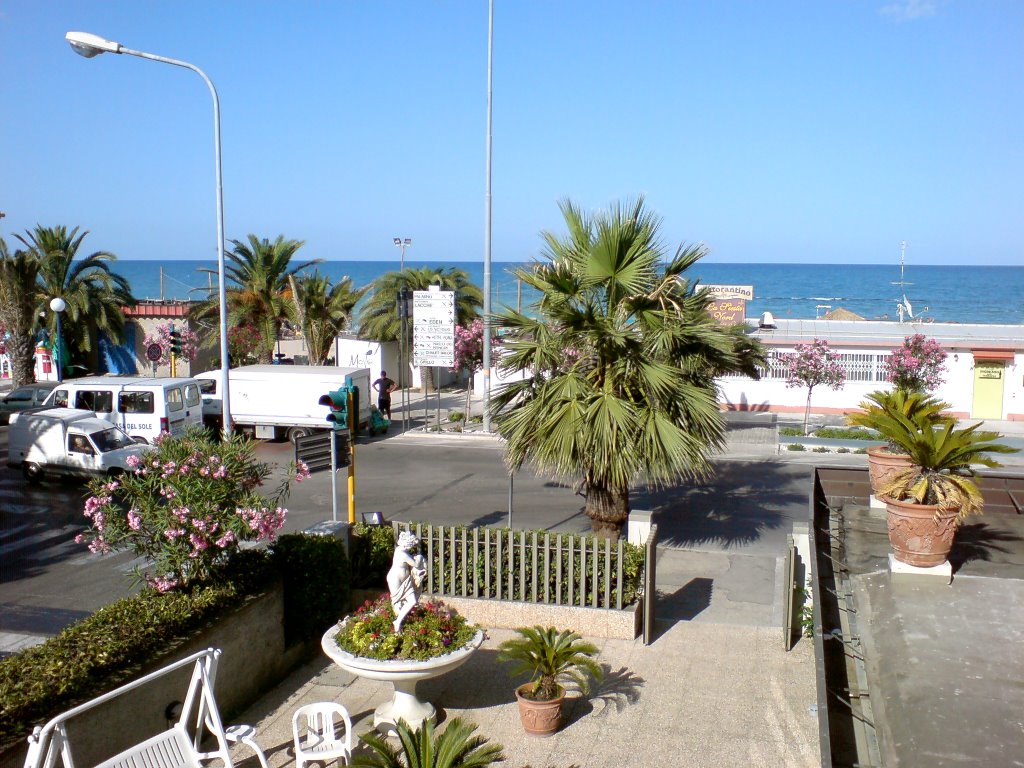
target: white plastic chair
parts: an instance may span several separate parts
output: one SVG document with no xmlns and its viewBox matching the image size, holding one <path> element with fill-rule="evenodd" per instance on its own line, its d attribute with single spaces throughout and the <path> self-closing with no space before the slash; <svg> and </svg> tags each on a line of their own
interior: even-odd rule
<svg viewBox="0 0 1024 768">
<path fill-rule="evenodd" d="M 337 759 L 347 766 L 350 762 L 352 746 L 352 724 L 348 711 L 341 705 L 334 702 L 319 702 L 302 706 L 293 715 L 293 728 L 296 768 L 303 768 L 306 762 L 321 762 L 325 765 Z M 341 723 L 334 722 L 337 715 Z M 343 724 L 344 731 L 339 730 Z"/>
</svg>

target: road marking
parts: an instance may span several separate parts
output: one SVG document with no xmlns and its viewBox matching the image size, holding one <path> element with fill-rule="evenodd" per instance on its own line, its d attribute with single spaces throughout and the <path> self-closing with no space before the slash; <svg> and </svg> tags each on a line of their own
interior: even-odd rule
<svg viewBox="0 0 1024 768">
<path fill-rule="evenodd" d="M 6 557 L 12 553 L 38 545 L 56 538 L 65 538 L 78 528 L 70 526 L 66 526 L 45 533 L 33 535 L 15 542 L 0 545 L 0 556 Z"/>
</svg>

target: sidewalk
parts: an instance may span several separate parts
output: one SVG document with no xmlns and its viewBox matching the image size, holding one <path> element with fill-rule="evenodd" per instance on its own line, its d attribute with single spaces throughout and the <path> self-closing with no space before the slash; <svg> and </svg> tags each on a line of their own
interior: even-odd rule
<svg viewBox="0 0 1024 768">
<path fill-rule="evenodd" d="M 440 724 L 457 716 L 479 725 L 478 733 L 504 746 L 507 767 L 612 768 L 680 765 L 713 768 L 751 765 L 796 768 L 819 765 L 813 646 L 804 639 L 789 654 L 782 650 L 781 630 L 777 627 L 704 623 L 669 618 L 659 622 L 660 636 L 650 647 L 639 641 L 589 639 L 599 646 L 605 681 L 588 697 L 566 705 L 562 730 L 548 739 L 526 736 L 519 721 L 512 680 L 497 659 L 496 645 L 514 634 L 509 630 L 491 630 L 482 648 L 460 669 L 420 685 L 420 695 L 437 706 Z M 391 685 L 349 676 L 322 656 L 301 668 L 237 719 L 255 726 L 271 768 L 279 768 L 294 763 L 290 717 L 297 707 L 315 701 L 338 701 L 352 714 L 356 735 L 371 730 L 374 708 L 391 697 Z M 257 768 L 251 752 L 240 746 L 232 752 L 248 768 Z"/>
</svg>

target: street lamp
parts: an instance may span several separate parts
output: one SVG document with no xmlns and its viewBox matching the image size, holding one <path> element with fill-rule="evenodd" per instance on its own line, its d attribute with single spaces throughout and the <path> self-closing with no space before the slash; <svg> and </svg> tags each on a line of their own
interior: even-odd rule
<svg viewBox="0 0 1024 768">
<path fill-rule="evenodd" d="M 223 198 L 221 151 L 220 111 L 218 94 L 212 82 L 203 71 L 194 65 L 186 62 L 126 48 L 119 44 L 89 33 L 72 31 L 66 34 L 66 38 L 74 51 L 85 58 L 90 58 L 105 52 L 130 55 L 185 68 L 197 73 L 208 86 L 213 99 L 217 235 L 217 253 L 219 285 L 220 340 L 223 418 L 223 432 L 225 439 L 229 438 L 233 430 L 230 406 L 228 339 L 227 330 L 228 320 L 225 277 Z"/>
<path fill-rule="evenodd" d="M 395 237 L 393 240 L 395 246 L 401 248 L 401 257 L 400 268 L 404 273 L 404 261 L 405 249 L 410 246 L 411 246 L 412 242 L 411 238 L 401 238 Z"/>
<path fill-rule="evenodd" d="M 58 383 L 62 382 L 61 336 L 61 314 L 66 308 L 66 301 L 59 297 L 55 297 L 49 302 L 50 309 L 55 313 L 56 323 L 56 343 L 54 349 L 54 359 L 56 364 L 57 378 Z"/>
</svg>

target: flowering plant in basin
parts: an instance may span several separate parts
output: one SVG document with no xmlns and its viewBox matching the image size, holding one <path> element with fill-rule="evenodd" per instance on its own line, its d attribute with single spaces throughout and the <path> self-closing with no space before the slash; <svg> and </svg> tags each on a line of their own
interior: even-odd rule
<svg viewBox="0 0 1024 768">
<path fill-rule="evenodd" d="M 416 605 L 405 618 L 397 634 L 392 626 L 396 616 L 388 593 L 384 593 L 374 601 L 367 601 L 352 614 L 341 621 L 334 639 L 339 648 L 356 656 L 379 660 L 424 660 L 446 655 L 469 645 L 479 629 L 439 600 L 430 600 Z"/>
</svg>

